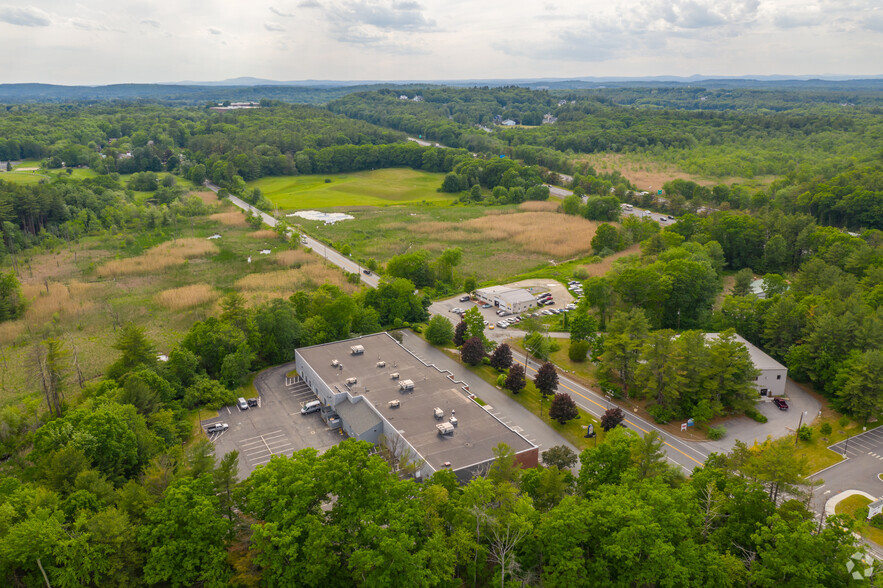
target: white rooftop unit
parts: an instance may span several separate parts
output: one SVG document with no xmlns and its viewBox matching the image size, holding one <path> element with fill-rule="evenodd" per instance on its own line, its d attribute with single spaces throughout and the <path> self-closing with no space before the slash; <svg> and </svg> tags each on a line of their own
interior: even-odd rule
<svg viewBox="0 0 883 588">
<path fill-rule="evenodd" d="M 442 419 L 444 416 L 444 412 L 441 408 L 437 407 L 435 408 L 434 409 L 434 417 L 437 419 Z"/>
<path fill-rule="evenodd" d="M 453 424 L 445 422 L 446 423 L 440 423 L 436 425 L 440 435 L 453 435 L 455 428 Z"/>
<path fill-rule="evenodd" d="M 364 347 L 361 345 L 355 345 L 350 347 L 352 355 L 359 355 L 364 353 Z"/>
<path fill-rule="evenodd" d="M 357 383 L 357 378 L 353 377 L 346 379 L 346 385 L 351 386 Z"/>
<path fill-rule="evenodd" d="M 397 372 L 395 372 L 391 374 L 391 378 L 395 380 L 395 379 L 399 379 L 399 373 Z"/>
<path fill-rule="evenodd" d="M 399 382 L 400 390 L 405 391 L 413 390 L 415 386 L 413 381 L 409 379 L 405 380 L 403 380 Z"/>
<path fill-rule="evenodd" d="M 386 362 L 384 361 L 378 361 L 376 365 L 378 368 L 382 368 L 386 366 Z"/>
<path fill-rule="evenodd" d="M 331 366 L 333 367 L 337 367 L 341 364 L 340 363 L 337 359 L 333 359 L 331 363 Z"/>
</svg>

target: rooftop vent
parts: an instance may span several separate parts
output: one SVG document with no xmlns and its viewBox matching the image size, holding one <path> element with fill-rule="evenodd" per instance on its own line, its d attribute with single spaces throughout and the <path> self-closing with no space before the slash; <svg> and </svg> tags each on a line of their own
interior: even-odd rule
<svg viewBox="0 0 883 588">
<path fill-rule="evenodd" d="M 336 368 L 337 367 L 341 364 L 340 363 L 337 359 L 333 359 L 331 362 L 331 366 Z"/>
<path fill-rule="evenodd" d="M 398 408 L 400 405 L 400 400 L 393 400 L 388 402 L 388 404 L 390 408 Z"/>
<path fill-rule="evenodd" d="M 346 385 L 351 386 L 357 383 L 357 378 L 353 377 L 346 379 Z"/>
<path fill-rule="evenodd" d="M 444 418 L 444 412 L 441 408 L 437 407 L 435 408 L 434 409 L 434 416 L 435 418 L 440 420 L 440 419 Z"/>
<path fill-rule="evenodd" d="M 382 368 L 386 366 L 386 362 L 384 361 L 378 361 L 377 364 L 376 364 L 378 368 Z"/>
<path fill-rule="evenodd" d="M 401 392 L 402 391 L 409 391 L 413 390 L 415 385 L 413 381 L 409 379 L 405 380 L 401 380 L 399 384 Z"/>
<path fill-rule="evenodd" d="M 395 380 L 395 379 L 399 379 L 399 373 L 397 372 L 391 374 L 391 378 Z"/>
<path fill-rule="evenodd" d="M 450 423 L 440 423 L 436 425 L 440 435 L 453 435 L 455 427 Z"/>
<path fill-rule="evenodd" d="M 353 345 L 355 346 L 351 346 L 351 351 L 353 355 L 359 355 L 364 353 L 364 347 L 361 345 Z"/>
</svg>

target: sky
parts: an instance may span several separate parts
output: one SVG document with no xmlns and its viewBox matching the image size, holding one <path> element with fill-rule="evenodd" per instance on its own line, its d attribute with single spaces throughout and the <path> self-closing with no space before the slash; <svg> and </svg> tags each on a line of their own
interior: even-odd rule
<svg viewBox="0 0 883 588">
<path fill-rule="evenodd" d="M 223 80 L 243 76 L 280 80 L 431 80 L 718 75 L 883 75 L 883 0 L 571 0 L 567 1 L 469 0 L 84 0 L 37 0 L 3 4 L 0 0 L 0 83 L 101 84 Z"/>
</svg>

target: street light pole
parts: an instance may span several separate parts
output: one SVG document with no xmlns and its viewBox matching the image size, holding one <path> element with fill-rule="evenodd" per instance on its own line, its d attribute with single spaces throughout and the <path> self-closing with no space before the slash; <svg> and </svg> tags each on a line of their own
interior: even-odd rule
<svg viewBox="0 0 883 588">
<path fill-rule="evenodd" d="M 844 448 L 843 457 L 846 458 L 847 456 L 848 446 L 849 438 L 850 440 L 850 436 L 849 433 Z"/>
</svg>

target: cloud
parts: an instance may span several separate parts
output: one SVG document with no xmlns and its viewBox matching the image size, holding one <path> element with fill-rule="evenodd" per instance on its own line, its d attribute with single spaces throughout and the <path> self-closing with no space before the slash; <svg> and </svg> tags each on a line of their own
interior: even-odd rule
<svg viewBox="0 0 883 588">
<path fill-rule="evenodd" d="M 221 30 L 213 27 L 210 27 L 206 30 L 212 35 L 221 35 L 223 34 Z"/>
<path fill-rule="evenodd" d="M 316 0 L 302 0 L 298 5 L 298 7 L 305 8 L 322 8 L 322 5 Z"/>
<path fill-rule="evenodd" d="M 272 32 L 284 32 L 286 29 L 279 24 L 270 22 L 266 22 L 264 25 L 265 30 Z"/>
<path fill-rule="evenodd" d="M 12 25 L 30 27 L 45 27 L 50 25 L 51 21 L 48 14 L 34 7 L 13 7 L 5 5 L 0 7 L 0 22 L 5 22 Z"/>
<path fill-rule="evenodd" d="M 295 13 L 285 12 L 270 5 L 269 9 L 272 13 L 280 17 L 286 18 L 289 17 L 294 17 Z"/>
<path fill-rule="evenodd" d="M 419 4 L 415 2 L 388 3 L 365 0 L 351 0 L 338 5 L 328 10 L 345 26 L 356 26 L 365 25 L 376 28 L 382 31 L 423 31 L 435 28 L 435 22 L 425 17 Z"/>
<path fill-rule="evenodd" d="M 98 32 L 126 32 L 120 29 L 109 27 L 101 23 L 86 20 L 78 18 L 72 18 L 67 22 L 74 28 L 85 31 Z"/>
<path fill-rule="evenodd" d="M 156 20 L 150 19 L 144 19 L 140 21 L 140 23 L 154 28 L 160 28 L 160 22 Z"/>
</svg>

